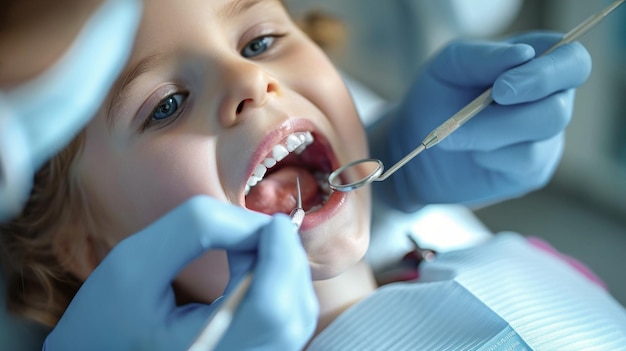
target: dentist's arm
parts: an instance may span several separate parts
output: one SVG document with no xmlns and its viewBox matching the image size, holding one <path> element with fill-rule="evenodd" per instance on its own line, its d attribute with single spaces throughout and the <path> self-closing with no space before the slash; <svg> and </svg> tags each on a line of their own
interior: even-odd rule
<svg viewBox="0 0 626 351">
<path fill-rule="evenodd" d="M 537 57 L 560 39 L 561 35 L 553 33 L 535 32 L 516 37 L 502 43 L 466 41 L 452 43 L 432 59 L 418 76 L 403 102 L 383 120 L 368 130 L 373 157 L 381 158 L 385 165 L 391 165 L 416 147 L 429 132 L 491 86 L 495 102 L 437 145 L 419 155 L 387 180 L 373 186 L 376 194 L 394 207 L 407 211 L 415 210 L 428 203 L 463 203 L 471 205 L 481 205 L 521 195 L 545 185 L 553 174 L 562 154 L 564 130 L 571 119 L 574 100 L 574 89 L 586 81 L 591 71 L 591 58 L 585 48 L 577 42 L 562 46 L 545 56 Z"/>
<path fill-rule="evenodd" d="M 231 277 L 230 288 L 251 268 L 255 276 L 245 298 L 238 308 L 231 326 L 218 346 L 219 350 L 301 350 L 313 334 L 317 319 L 318 306 L 312 283 L 307 259 L 293 224 L 287 216 L 269 216 L 251 212 L 207 197 L 196 197 L 189 200 L 150 226 L 118 244 L 96 269 L 83 285 L 59 322 L 46 340 L 44 351 L 95 350 L 187 350 L 219 303 L 177 306 L 171 284 L 173 280 L 182 269 L 209 249 L 223 249 L 228 251 Z M 298 298 L 284 300 L 283 296 L 293 296 Z"/>
</svg>

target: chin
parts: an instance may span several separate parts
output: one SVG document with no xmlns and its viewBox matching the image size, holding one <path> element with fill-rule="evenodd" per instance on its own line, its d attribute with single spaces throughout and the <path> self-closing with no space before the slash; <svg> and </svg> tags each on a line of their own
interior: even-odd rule
<svg viewBox="0 0 626 351">
<path fill-rule="evenodd" d="M 322 252 L 317 252 L 309 254 L 309 258 L 312 277 L 313 281 L 330 279 L 340 275 L 350 269 L 364 258 L 369 244 L 369 235 L 365 235 L 357 240 L 342 240 L 345 242 L 339 244 L 331 243 L 322 249 Z"/>
<path fill-rule="evenodd" d="M 310 228 L 301 227 L 300 236 L 310 262 L 313 280 L 324 280 L 338 276 L 362 260 L 368 249 L 370 237 L 370 197 L 369 187 L 348 193 L 341 193 L 344 201 L 334 209 L 333 215 L 328 217 L 324 222 Z"/>
</svg>

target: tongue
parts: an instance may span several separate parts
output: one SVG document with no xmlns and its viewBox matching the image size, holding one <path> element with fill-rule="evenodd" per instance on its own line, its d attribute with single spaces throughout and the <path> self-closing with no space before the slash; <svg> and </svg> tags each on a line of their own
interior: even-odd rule
<svg viewBox="0 0 626 351">
<path fill-rule="evenodd" d="M 288 214 L 296 207 L 297 201 L 297 192 L 296 179 L 298 176 L 301 187 L 302 201 L 305 209 L 311 208 L 318 197 L 318 185 L 316 180 L 310 172 L 304 168 L 296 167 L 286 167 L 268 175 L 258 184 L 252 188 L 250 192 L 246 197 L 246 207 L 252 210 L 268 214 L 272 214 L 280 212 Z"/>
</svg>

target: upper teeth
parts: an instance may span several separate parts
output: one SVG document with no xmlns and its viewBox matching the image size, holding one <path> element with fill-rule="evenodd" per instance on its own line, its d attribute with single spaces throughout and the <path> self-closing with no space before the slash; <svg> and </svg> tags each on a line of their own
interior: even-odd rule
<svg viewBox="0 0 626 351">
<path fill-rule="evenodd" d="M 305 150 L 307 146 L 313 143 L 314 139 L 310 132 L 298 132 L 289 135 L 285 140 L 284 143 L 280 143 L 274 146 L 271 151 L 262 162 L 258 164 L 247 182 L 245 189 L 245 196 L 249 193 L 251 188 L 258 184 L 264 177 L 268 169 L 274 167 L 279 162 L 292 152 L 299 154 Z"/>
</svg>

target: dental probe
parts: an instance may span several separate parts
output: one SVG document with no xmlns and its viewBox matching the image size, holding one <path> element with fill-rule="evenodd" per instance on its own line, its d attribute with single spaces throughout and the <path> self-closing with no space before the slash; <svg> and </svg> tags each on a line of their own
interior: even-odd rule
<svg viewBox="0 0 626 351">
<path fill-rule="evenodd" d="M 425 150 L 433 147 L 455 131 L 462 125 L 483 110 L 493 102 L 491 87 L 463 108 L 428 134 L 415 149 L 405 156 L 385 172 L 383 173 L 384 167 L 381 160 L 375 159 L 366 159 L 354 161 L 337 169 L 329 175 L 328 181 L 331 188 L 336 191 L 348 192 L 356 189 L 375 181 L 383 181 L 416 156 Z M 572 42 L 580 37 L 598 24 L 607 16 L 626 1 L 626 0 L 617 0 L 602 11 L 591 16 L 564 35 L 562 39 L 539 56 L 543 56 L 551 52 L 561 46 Z M 366 167 L 372 170 L 367 176 L 350 183 L 345 184 L 341 182 L 341 174 L 357 166 Z"/>
<path fill-rule="evenodd" d="M 302 206 L 302 202 L 301 189 L 300 184 L 299 177 L 296 177 L 296 188 L 297 192 L 296 203 L 296 208 L 290 213 L 291 221 L 295 224 L 297 229 L 299 230 L 301 226 L 305 216 L 305 212 Z"/>
<path fill-rule="evenodd" d="M 224 302 L 212 315 L 203 329 L 187 351 L 201 351 L 214 350 L 232 322 L 235 312 L 243 299 L 249 288 L 253 275 L 250 271 L 235 288 L 231 294 L 226 298 Z M 296 177 L 296 207 L 289 215 L 297 230 L 299 230 L 305 217 L 305 212 L 302 207 L 302 198 L 299 177 Z"/>
</svg>

